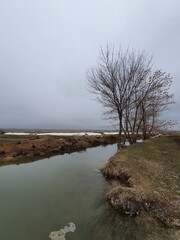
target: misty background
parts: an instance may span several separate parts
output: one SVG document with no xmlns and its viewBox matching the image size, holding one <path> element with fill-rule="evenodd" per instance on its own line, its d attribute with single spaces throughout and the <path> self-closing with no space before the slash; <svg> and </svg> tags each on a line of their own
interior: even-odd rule
<svg viewBox="0 0 180 240">
<path fill-rule="evenodd" d="M 90 67 L 96 65 L 100 47 L 105 47 L 108 42 L 119 48 L 120 44 L 122 49 L 131 48 L 138 50 L 146 50 L 149 54 L 154 56 L 154 65 L 166 72 L 171 74 L 173 81 L 171 92 L 175 94 L 176 105 L 172 111 L 164 115 L 180 122 L 180 46 L 180 0 L 167 1 L 161 0 L 125 0 L 93 0 L 89 1 L 79 0 L 31 0 L 27 1 L 19 0 L 0 0 L 0 7 L 0 128 L 26 128 L 69 129 L 100 129 L 109 127 L 109 123 L 102 120 L 102 108 L 100 104 L 93 100 L 95 96 L 87 91 L 86 72 Z M 176 125 L 177 130 L 180 125 Z"/>
</svg>

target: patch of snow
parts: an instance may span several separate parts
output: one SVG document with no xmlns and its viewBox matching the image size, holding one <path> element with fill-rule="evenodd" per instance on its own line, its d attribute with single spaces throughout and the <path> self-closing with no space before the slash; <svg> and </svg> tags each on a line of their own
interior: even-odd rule
<svg viewBox="0 0 180 240">
<path fill-rule="evenodd" d="M 20 132 L 8 132 L 4 134 L 7 135 L 29 135 L 46 136 L 102 136 L 102 133 L 96 132 L 54 132 L 40 133 L 36 133 Z M 103 132 L 104 135 L 109 135 L 118 134 L 118 132 Z"/>
<path fill-rule="evenodd" d="M 125 145 L 126 146 L 130 146 L 130 144 L 128 140 L 126 138 Z"/>
<path fill-rule="evenodd" d="M 83 133 L 84 135 L 93 136 L 101 136 L 103 134 L 100 133 L 90 132 L 87 132 Z"/>
<path fill-rule="evenodd" d="M 157 138 L 162 136 L 162 134 L 157 134 L 157 135 L 150 137 L 153 138 Z"/>
<path fill-rule="evenodd" d="M 104 135 L 109 135 L 118 134 L 118 132 L 103 132 Z"/>
<path fill-rule="evenodd" d="M 71 132 L 73 133 L 37 133 L 37 135 L 41 136 L 45 135 L 56 136 L 86 136 L 84 135 L 91 136 L 101 136 L 101 133 L 89 132 L 73 132 L 75 133 Z"/>
<path fill-rule="evenodd" d="M 19 133 L 13 132 L 8 132 L 4 134 L 7 135 L 30 135 L 32 133 L 21 133 L 17 132 Z"/>
<path fill-rule="evenodd" d="M 89 132 L 76 132 L 68 133 L 70 132 L 64 133 L 66 132 L 54 132 L 48 133 L 50 132 L 44 133 L 29 133 L 17 132 L 19 133 L 15 132 L 8 132 L 4 134 L 7 135 L 23 135 L 21 136 L 26 135 L 32 135 L 47 136 L 86 136 L 84 135 L 91 136 L 99 136 L 103 135 L 101 133 Z"/>
<path fill-rule="evenodd" d="M 73 133 L 59 133 L 53 132 L 55 133 L 38 133 L 35 135 L 44 136 L 72 136 L 77 134 Z"/>
</svg>

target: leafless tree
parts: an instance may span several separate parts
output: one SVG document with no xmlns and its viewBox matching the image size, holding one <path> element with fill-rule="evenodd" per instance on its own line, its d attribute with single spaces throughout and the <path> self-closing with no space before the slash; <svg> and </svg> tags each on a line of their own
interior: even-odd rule
<svg viewBox="0 0 180 240">
<path fill-rule="evenodd" d="M 121 144 L 124 137 L 131 143 L 136 142 L 136 137 L 142 130 L 145 139 L 147 136 L 147 132 L 149 133 L 153 130 L 155 123 L 155 118 L 173 101 L 170 101 L 172 97 L 167 91 L 171 84 L 171 78 L 168 74 L 164 73 L 159 70 L 153 71 L 152 58 L 148 56 L 146 52 L 139 52 L 127 50 L 124 52 L 120 49 L 117 51 L 108 44 L 105 50 L 101 49 L 100 52 L 97 66 L 90 69 L 87 75 L 89 90 L 97 95 L 97 100 L 102 104 L 105 110 L 104 114 L 106 118 L 110 119 L 114 121 L 118 121 L 119 131 L 119 140 Z"/>
<path fill-rule="evenodd" d="M 160 118 L 163 112 L 170 109 L 170 105 L 174 103 L 173 97 L 174 98 L 173 94 L 169 94 L 169 89 L 172 83 L 172 79 L 170 75 L 165 73 L 160 70 L 156 70 L 150 74 L 148 83 L 147 84 L 149 87 L 146 95 L 141 102 L 139 115 L 141 120 L 141 129 L 143 134 L 143 138 L 146 139 L 150 136 L 151 132 L 155 129 L 161 129 L 163 125 L 167 127 L 172 125 L 172 121 L 168 121 L 160 120 Z"/>
</svg>

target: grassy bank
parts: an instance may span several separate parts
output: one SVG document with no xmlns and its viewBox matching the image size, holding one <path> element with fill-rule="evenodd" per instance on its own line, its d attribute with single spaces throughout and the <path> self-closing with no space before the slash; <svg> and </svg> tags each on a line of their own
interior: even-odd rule
<svg viewBox="0 0 180 240">
<path fill-rule="evenodd" d="M 114 179 L 113 183 L 111 182 L 108 194 L 107 195 L 107 200 L 112 207 L 123 213 L 131 215 L 138 215 L 145 213 L 150 215 L 158 219 L 169 227 L 180 228 L 180 184 L 180 135 L 169 135 L 151 139 L 139 144 L 138 143 L 120 151 L 103 166 L 101 170 L 107 179 Z"/>
</svg>

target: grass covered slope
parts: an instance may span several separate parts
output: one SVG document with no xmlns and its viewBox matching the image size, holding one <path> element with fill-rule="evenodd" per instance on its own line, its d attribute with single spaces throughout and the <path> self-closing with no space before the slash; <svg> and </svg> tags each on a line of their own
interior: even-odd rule
<svg viewBox="0 0 180 240">
<path fill-rule="evenodd" d="M 107 162 L 101 169 L 107 179 L 114 179 L 113 184 L 110 185 L 110 189 L 107 195 L 107 199 L 110 205 L 119 211 L 126 214 L 133 215 L 138 215 L 145 212 L 157 218 L 170 227 L 180 228 L 180 152 L 180 135 L 169 135 L 151 139 L 139 144 L 134 144 L 127 148 L 120 151 Z"/>
</svg>

